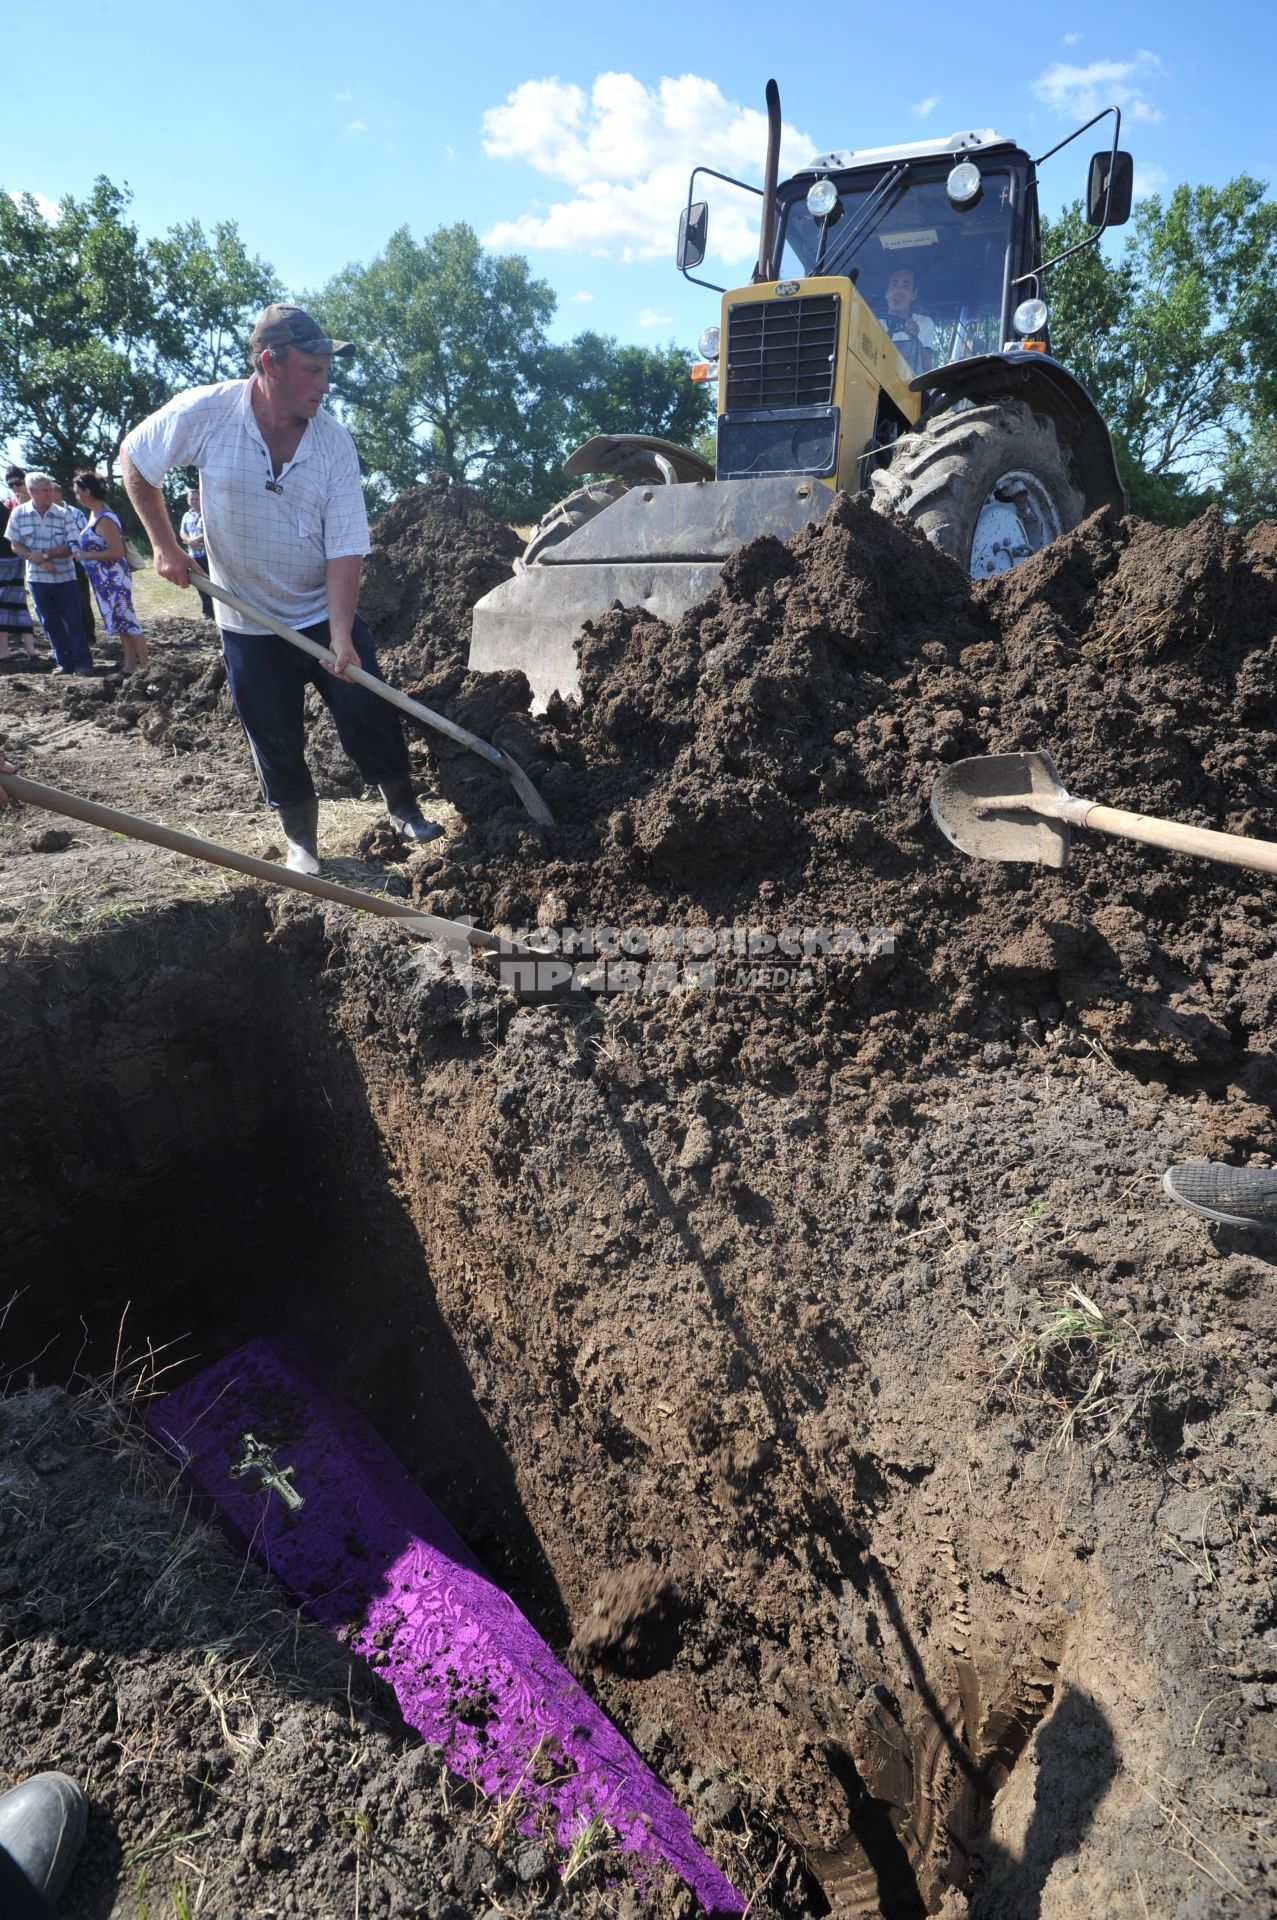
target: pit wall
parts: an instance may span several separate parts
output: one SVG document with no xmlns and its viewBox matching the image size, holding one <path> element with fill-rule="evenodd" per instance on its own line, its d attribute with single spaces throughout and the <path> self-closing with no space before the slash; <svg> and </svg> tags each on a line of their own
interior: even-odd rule
<svg viewBox="0 0 1277 1920">
<path fill-rule="evenodd" d="M 1119 1773 L 1121 1701 L 1134 1696 L 1155 1720 L 1168 1686 L 1114 1598 L 1092 1524 L 1076 1515 L 1053 1458 L 971 1430 L 981 1349 L 955 1298 L 905 1299 L 887 1261 L 837 1273 L 833 1308 L 810 1202 L 810 1108 L 774 1097 L 740 1122 L 769 1132 L 765 1189 L 690 1163 L 666 1095 L 578 1009 L 517 1009 L 482 984 L 469 993 L 404 934 L 241 896 L 215 906 L 180 905 L 86 941 L 10 961 L 2 984 L 10 1094 L 3 1109 L 5 1271 L 28 1282 L 4 1326 L 5 1370 L 30 1364 L 44 1380 L 110 1366 L 122 1316 L 126 1345 L 208 1360 L 260 1332 L 297 1331 L 557 1650 L 597 1619 L 608 1580 L 644 1564 L 668 1574 L 680 1632 L 659 1656 L 636 1634 L 587 1676 L 603 1703 L 666 1777 L 735 1781 L 752 1812 L 806 1847 L 810 1910 L 869 1915 L 962 1912 L 975 1835 L 1032 1741 L 1039 1785 L 1003 1799 L 1002 1833 L 985 1843 L 978 1914 L 1072 1911 L 1043 1894 L 1054 1869 L 1081 1851 L 1101 1806 L 1127 1820 L 1142 1802 Z M 865 1159 L 829 1153 L 829 1205 L 854 1209 Z M 1090 1848 L 1083 1883 L 1103 1911 L 1113 1870 Z M 880 1362 L 894 1347 L 914 1356 L 893 1386 Z"/>
</svg>

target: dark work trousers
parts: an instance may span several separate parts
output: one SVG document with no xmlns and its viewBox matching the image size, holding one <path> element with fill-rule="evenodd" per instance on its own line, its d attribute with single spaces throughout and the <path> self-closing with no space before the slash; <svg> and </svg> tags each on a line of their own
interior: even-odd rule
<svg viewBox="0 0 1277 1920">
<path fill-rule="evenodd" d="M 84 628 L 78 584 L 74 581 L 56 583 L 29 581 L 29 585 L 36 612 L 49 640 L 58 666 L 66 672 L 92 668 L 92 657 L 88 638 Z"/>
<path fill-rule="evenodd" d="M 86 638 L 91 645 L 96 636 L 95 613 L 95 604 L 88 573 L 83 567 L 77 566 L 77 585 L 79 593 L 82 617 Z"/>
<path fill-rule="evenodd" d="M 308 683 L 317 687 L 332 715 L 343 748 L 368 783 L 381 785 L 410 778 L 409 759 L 398 715 L 390 705 L 369 691 L 329 673 L 317 660 L 273 634 L 243 634 L 223 627 L 222 640 L 231 695 L 252 752 L 265 802 L 275 808 L 294 806 L 314 795 L 315 788 L 304 756 L 304 692 Z M 356 615 L 352 635 L 360 666 L 381 680 L 372 634 L 366 624 Z M 305 636 L 327 647 L 331 644 L 327 621 L 300 630 Z"/>
<path fill-rule="evenodd" d="M 203 617 L 210 619 L 215 618 L 212 598 L 197 587 L 196 588 L 200 602 Z M 190 554 L 191 561 L 204 573 L 208 573 L 208 561 L 206 553 L 192 550 Z"/>
</svg>

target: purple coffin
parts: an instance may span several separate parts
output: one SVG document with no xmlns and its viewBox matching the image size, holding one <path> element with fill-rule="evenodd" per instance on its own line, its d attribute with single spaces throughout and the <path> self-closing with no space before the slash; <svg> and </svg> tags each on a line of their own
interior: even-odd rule
<svg viewBox="0 0 1277 1920">
<path fill-rule="evenodd" d="M 444 1752 L 449 1768 L 493 1794 L 522 1790 L 531 1802 L 549 1803 L 561 1842 L 569 1846 L 598 1815 L 652 1873 L 671 1871 L 691 1887 L 710 1915 L 739 1915 L 746 1904 L 693 1838 L 689 1820 L 647 1766 L 566 1670 L 363 1418 L 333 1399 L 313 1375 L 298 1342 L 266 1339 L 251 1342 L 156 1402 L 148 1420 L 154 1433 L 181 1459 L 191 1481 L 306 1610 L 375 1665 L 394 1690 L 407 1723 Z"/>
</svg>

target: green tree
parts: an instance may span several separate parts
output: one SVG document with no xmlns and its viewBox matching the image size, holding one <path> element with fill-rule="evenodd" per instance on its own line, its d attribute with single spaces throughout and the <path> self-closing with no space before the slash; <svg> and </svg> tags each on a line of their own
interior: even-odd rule
<svg viewBox="0 0 1277 1920">
<path fill-rule="evenodd" d="M 155 307 L 146 252 L 126 214 L 130 195 L 100 176 L 86 200 L 64 198 L 57 218 L 48 221 L 28 193 L 15 200 L 0 190 L 0 407 L 12 435 L 22 443 L 28 464 L 47 466 L 66 482 L 75 466 L 85 463 L 109 468 L 123 431 L 165 397 L 153 339 Z"/>
<path fill-rule="evenodd" d="M 415 243 L 407 227 L 399 229 L 369 265 L 350 265 L 313 298 L 330 331 L 357 342 L 358 354 L 337 369 L 336 390 L 378 491 L 395 493 L 435 470 L 483 486 L 500 511 L 517 511 L 526 499 L 528 457 L 536 458 L 537 410 L 547 346 L 545 327 L 557 304 L 548 283 L 533 278 L 524 259 L 488 254 L 469 225 L 458 223 Z"/>
<path fill-rule="evenodd" d="M 627 432 L 657 435 L 681 445 L 691 445 L 704 426 L 710 410 L 713 390 L 690 379 L 691 356 L 672 344 L 663 350 L 627 345 L 592 331 L 553 351 L 548 370 L 548 385 L 559 394 L 563 410 L 560 433 L 568 449 L 601 432 Z"/>
<path fill-rule="evenodd" d="M 1247 448 L 1271 442 L 1271 425 L 1277 417 L 1277 204 L 1266 198 L 1263 182 L 1242 174 L 1222 188 L 1178 186 L 1165 203 L 1157 195 L 1140 202 L 1120 254 L 1112 261 L 1090 248 L 1047 274 L 1053 349 L 1087 385 L 1109 422 L 1133 506 L 1155 518 L 1181 522 L 1215 497 L 1238 513 L 1253 513 L 1264 486 Z M 1079 203 L 1043 231 L 1045 258 L 1076 241 L 1087 231 Z"/>
<path fill-rule="evenodd" d="M 283 296 L 283 289 L 273 269 L 263 260 L 248 253 L 234 222 L 218 222 L 209 236 L 195 220 L 172 227 L 163 239 L 151 241 L 148 251 L 154 280 L 156 346 L 162 344 L 166 374 L 175 389 L 242 377 L 248 370 L 246 340 L 253 320 L 264 305 Z"/>
<path fill-rule="evenodd" d="M 375 493 L 386 497 L 438 470 L 484 488 L 497 510 L 518 521 L 534 519 L 570 488 L 560 469 L 567 452 L 599 432 L 629 429 L 685 441 L 695 436 L 705 418 L 708 397 L 688 379 L 689 359 L 675 348 L 651 351 L 587 331 L 566 345 L 551 345 L 545 332 L 557 304 L 549 284 L 532 277 L 526 259 L 486 252 L 468 225 L 440 229 L 419 244 L 402 228 L 370 264 L 349 266 L 313 298 L 327 329 L 356 341 L 359 353 L 333 370 L 339 406 L 354 432 Z"/>
<path fill-rule="evenodd" d="M 53 220 L 45 217 L 32 196 L 0 194 L 0 414 L 30 464 L 47 467 L 66 483 L 74 469 L 87 463 L 110 475 L 123 433 L 180 388 L 233 375 L 245 369 L 244 342 L 252 316 L 279 288 L 270 266 L 248 255 L 233 223 L 219 223 L 210 240 L 196 221 L 174 227 L 165 239 L 144 243 L 128 216 L 131 194 L 100 176 L 84 201 L 67 195 Z"/>
</svg>

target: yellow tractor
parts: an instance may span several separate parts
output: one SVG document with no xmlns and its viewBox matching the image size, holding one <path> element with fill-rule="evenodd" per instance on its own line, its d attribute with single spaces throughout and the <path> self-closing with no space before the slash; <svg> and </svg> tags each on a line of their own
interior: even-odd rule
<svg viewBox="0 0 1277 1920">
<path fill-rule="evenodd" d="M 1088 392 L 1050 352 L 1043 275 L 1077 247 L 1042 262 L 1037 196 L 1039 166 L 1103 119 L 1112 117 L 1112 145 L 1090 157 L 1085 247 L 1130 217 L 1132 157 L 1120 149 L 1120 110 L 1110 106 L 1038 159 L 989 129 L 888 149 L 829 152 L 779 183 L 780 103 L 773 81 L 767 87 L 769 138 L 762 189 L 697 167 L 680 221 L 676 265 L 695 283 L 706 252 L 709 204 L 694 197 L 701 174 L 761 200 L 759 254 L 750 285 L 722 290 L 720 325 L 702 334 L 703 372 L 718 374 L 716 462 L 647 435 L 597 435 L 564 463 L 569 477 L 601 476 L 564 500 L 536 527 L 514 575 L 475 605 L 470 664 L 475 669 L 522 668 L 539 702 L 578 686 L 574 641 L 584 623 L 618 599 L 672 621 L 713 588 L 727 555 L 758 533 L 787 537 L 825 514 L 835 489 L 868 493 L 877 508 L 906 515 L 978 579 L 1009 569 L 1103 505 L 1127 506 L 1107 428 Z"/>
</svg>

